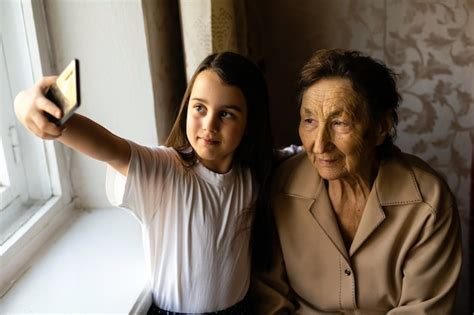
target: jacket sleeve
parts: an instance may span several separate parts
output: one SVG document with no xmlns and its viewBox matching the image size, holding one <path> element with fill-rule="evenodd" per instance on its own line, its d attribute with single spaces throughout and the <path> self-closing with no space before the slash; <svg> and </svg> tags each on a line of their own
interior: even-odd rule
<svg viewBox="0 0 474 315">
<path fill-rule="evenodd" d="M 293 300 L 293 293 L 289 285 L 280 247 L 279 244 L 274 246 L 274 260 L 268 270 L 264 272 L 254 272 L 252 279 L 250 291 L 250 299 L 254 310 L 254 314 L 265 315 L 284 315 L 295 314 L 295 308 L 296 306 Z"/>
<path fill-rule="evenodd" d="M 457 282 L 461 267 L 462 261 L 459 220 L 455 205 L 453 206 L 434 212 L 425 223 L 424 228 L 421 232 L 417 242 L 409 252 L 403 270 L 404 279 L 402 285 L 402 291 L 398 306 L 387 313 L 391 315 L 400 314 L 451 314 L 454 302 Z"/>
</svg>

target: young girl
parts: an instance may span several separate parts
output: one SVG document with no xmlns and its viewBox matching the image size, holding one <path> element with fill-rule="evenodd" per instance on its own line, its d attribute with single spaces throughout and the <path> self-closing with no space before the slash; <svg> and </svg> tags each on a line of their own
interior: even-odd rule
<svg viewBox="0 0 474 315">
<path fill-rule="evenodd" d="M 139 145 L 117 136 L 85 117 L 75 114 L 66 124 L 66 130 L 46 120 L 44 111 L 59 119 L 62 112 L 44 97 L 44 91 L 55 79 L 50 77 L 42 79 L 31 89 L 22 92 L 15 98 L 15 111 L 21 123 L 42 139 L 56 139 L 70 147 L 106 163 L 127 178 L 121 206 L 131 210 L 141 223 L 150 271 L 153 300 L 149 313 L 156 314 L 201 313 L 226 314 L 249 314 L 245 299 L 250 280 L 252 222 L 256 220 L 263 221 L 269 174 L 272 166 L 272 144 L 270 131 L 267 87 L 263 75 L 253 63 L 238 54 L 226 52 L 209 56 L 199 65 L 185 93 L 179 113 L 165 146 L 152 148 Z M 253 251 L 260 251 L 257 244 Z"/>
</svg>

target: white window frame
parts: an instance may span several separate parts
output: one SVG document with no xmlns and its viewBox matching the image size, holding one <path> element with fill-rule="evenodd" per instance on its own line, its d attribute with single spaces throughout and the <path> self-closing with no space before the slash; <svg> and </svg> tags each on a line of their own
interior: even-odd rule
<svg viewBox="0 0 474 315">
<path fill-rule="evenodd" d="M 65 226 L 76 216 L 73 207 L 70 181 L 67 177 L 67 165 L 68 160 L 63 147 L 60 143 L 53 141 L 40 141 L 48 167 L 47 171 L 49 178 L 52 197 L 23 225 L 4 243 L 0 247 L 0 297 L 4 295 L 19 277 L 30 267 L 34 257 L 47 243 L 61 227 Z M 31 82 L 35 82 L 46 74 L 54 73 L 51 60 L 49 40 L 43 0 L 12 0 L 20 4 L 22 13 L 28 48 L 29 61 L 31 69 Z M 27 87 L 22 85 L 11 88 L 14 94 Z M 35 152 L 28 152 L 28 159 L 34 157 Z M 20 133 L 25 131 L 19 125 L 16 129 Z"/>
<path fill-rule="evenodd" d="M 24 195 L 27 195 L 27 190 L 23 165 L 22 160 L 19 156 L 18 135 L 15 124 L 15 117 L 12 106 L 5 106 L 5 104 L 11 103 L 12 99 L 11 91 L 12 91 L 9 79 L 7 63 L 5 51 L 4 38 L 4 34 L 0 33 L 0 77 L 1 83 L 0 100 L 2 107 L 0 111 L 1 115 L 0 120 L 0 134 L 1 138 L 0 155 L 0 210 L 2 210 L 14 200 L 18 198 L 24 199 Z M 18 59 L 26 59 L 20 56 Z M 23 51 L 19 53 L 27 54 Z M 14 19 L 16 17 L 9 17 Z"/>
</svg>

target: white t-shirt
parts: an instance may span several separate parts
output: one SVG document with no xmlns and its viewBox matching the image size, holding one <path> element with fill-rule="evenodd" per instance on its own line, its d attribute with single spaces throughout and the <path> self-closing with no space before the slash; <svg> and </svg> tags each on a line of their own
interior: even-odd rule
<svg viewBox="0 0 474 315">
<path fill-rule="evenodd" d="M 120 187 L 109 168 L 107 184 L 107 192 L 112 203 L 131 210 L 141 223 L 144 241 L 146 259 L 151 275 L 154 303 L 161 308 L 169 311 L 193 313 L 218 311 L 230 307 L 243 299 L 248 290 L 250 278 L 250 225 L 253 216 L 251 206 L 256 196 L 256 189 L 250 170 L 234 166 L 232 170 L 225 174 L 214 173 L 199 163 L 188 170 L 183 167 L 175 150 L 162 146 L 153 148 L 140 146 L 131 142 L 131 158 L 128 175 L 124 187 Z M 122 189 L 123 193 L 115 194 Z"/>
</svg>

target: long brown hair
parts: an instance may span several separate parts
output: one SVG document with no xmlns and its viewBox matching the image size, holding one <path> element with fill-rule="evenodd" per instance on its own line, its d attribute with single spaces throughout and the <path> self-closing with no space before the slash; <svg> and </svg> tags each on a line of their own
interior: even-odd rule
<svg viewBox="0 0 474 315">
<path fill-rule="evenodd" d="M 273 143 L 270 124 L 269 103 L 268 91 L 266 81 L 262 73 L 256 65 L 244 56 L 230 52 L 211 54 L 203 60 L 194 73 L 187 87 L 175 122 L 165 145 L 177 150 L 185 166 L 190 167 L 196 163 L 198 157 L 190 144 L 186 134 L 186 122 L 189 100 L 193 86 L 197 77 L 202 71 L 209 70 L 215 72 L 220 78 L 225 83 L 239 88 L 245 97 L 247 105 L 247 123 L 244 135 L 234 154 L 234 161 L 243 167 L 249 167 L 259 188 L 259 193 L 255 204 L 252 228 L 252 255 L 254 262 L 258 265 L 267 265 L 272 257 L 271 247 L 267 244 L 272 234 L 271 213 L 269 206 L 270 177 L 273 165 Z"/>
</svg>

